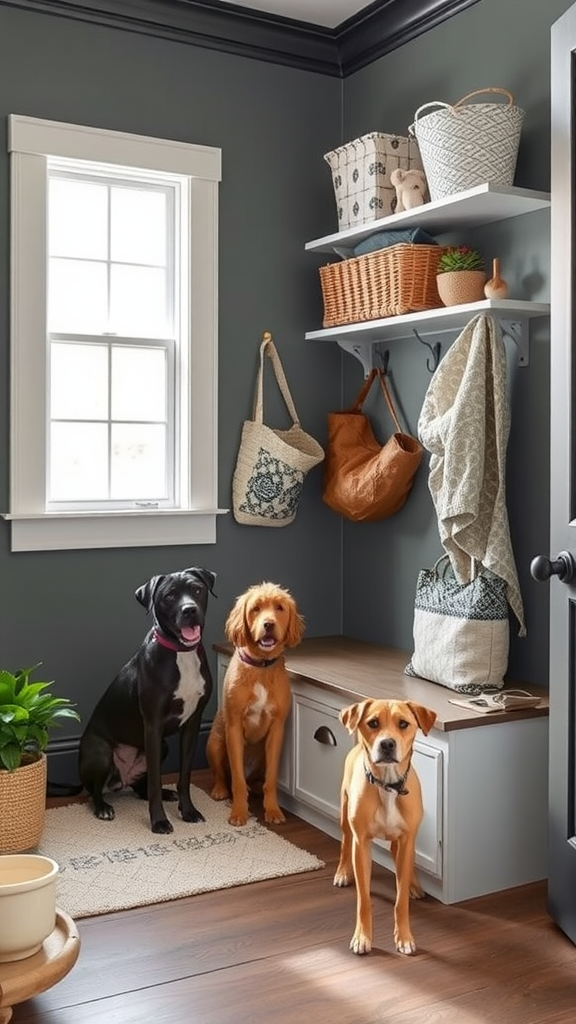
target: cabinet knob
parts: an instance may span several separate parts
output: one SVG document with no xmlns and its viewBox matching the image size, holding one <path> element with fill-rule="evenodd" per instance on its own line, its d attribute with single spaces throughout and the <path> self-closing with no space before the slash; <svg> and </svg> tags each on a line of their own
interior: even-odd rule
<svg viewBox="0 0 576 1024">
<path fill-rule="evenodd" d="M 317 728 L 314 734 L 314 739 L 321 744 L 332 746 L 337 746 L 337 741 L 335 735 L 328 726 L 323 725 Z"/>
</svg>

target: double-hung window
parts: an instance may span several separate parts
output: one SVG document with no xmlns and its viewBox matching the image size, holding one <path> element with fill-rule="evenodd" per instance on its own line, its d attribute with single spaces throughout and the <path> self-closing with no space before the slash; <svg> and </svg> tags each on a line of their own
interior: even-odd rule
<svg viewBox="0 0 576 1024">
<path fill-rule="evenodd" d="M 16 116 L 9 117 L 9 147 L 11 154 L 11 503 L 9 513 L 13 550 L 214 543 L 217 513 L 217 201 L 221 158 L 217 149 Z"/>
</svg>

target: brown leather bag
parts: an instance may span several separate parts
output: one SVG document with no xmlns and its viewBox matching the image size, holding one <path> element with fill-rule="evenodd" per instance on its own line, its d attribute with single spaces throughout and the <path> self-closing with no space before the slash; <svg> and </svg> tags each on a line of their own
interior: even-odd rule
<svg viewBox="0 0 576 1024">
<path fill-rule="evenodd" d="M 411 489 L 414 478 L 423 456 L 423 448 L 417 439 L 402 431 L 383 370 L 373 368 L 350 410 L 328 414 L 328 441 L 324 466 L 323 500 L 330 508 L 353 521 L 374 521 L 390 517 L 403 506 Z M 375 438 L 370 421 L 361 410 L 373 382 L 377 377 L 396 430 L 383 446 Z"/>
</svg>

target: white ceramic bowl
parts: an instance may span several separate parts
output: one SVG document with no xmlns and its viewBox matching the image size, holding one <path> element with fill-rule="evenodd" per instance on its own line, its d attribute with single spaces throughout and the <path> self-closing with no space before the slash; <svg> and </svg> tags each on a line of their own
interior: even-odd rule
<svg viewBox="0 0 576 1024">
<path fill-rule="evenodd" d="M 10 962 L 26 958 L 37 952 L 55 927 L 56 913 L 56 883 L 59 867 L 55 861 L 47 857 L 33 854 L 0 855 L 0 962 Z"/>
</svg>

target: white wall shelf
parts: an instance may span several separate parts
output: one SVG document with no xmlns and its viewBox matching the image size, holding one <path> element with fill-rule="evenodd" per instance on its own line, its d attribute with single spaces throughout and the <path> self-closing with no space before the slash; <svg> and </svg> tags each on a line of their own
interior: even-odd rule
<svg viewBox="0 0 576 1024">
<path fill-rule="evenodd" d="M 479 312 L 494 316 L 500 323 L 504 336 L 511 339 L 518 348 L 518 365 L 527 366 L 529 362 L 529 321 L 535 317 L 550 316 L 550 303 L 511 299 L 499 300 L 485 299 L 476 303 L 435 309 L 307 332 L 305 336 L 307 340 L 335 341 L 344 350 L 358 358 L 367 376 L 375 362 L 375 348 L 378 344 L 410 337 L 415 333 L 433 335 L 459 331 Z M 550 193 L 514 187 L 504 187 L 487 183 L 440 200 L 308 242 L 305 247 L 308 252 L 337 254 L 348 257 L 357 243 L 379 231 L 419 226 L 433 235 L 485 225 L 550 208 Z"/>
<path fill-rule="evenodd" d="M 381 230 L 419 227 L 432 234 L 445 233 L 451 230 L 467 229 L 550 208 L 550 193 L 514 187 L 504 187 L 486 183 L 460 193 L 424 205 L 351 228 L 306 243 L 305 249 L 310 252 L 333 253 L 346 249 L 351 250 L 358 242 Z"/>
<path fill-rule="evenodd" d="M 490 300 L 486 299 L 475 303 L 435 309 L 393 317 L 306 332 L 306 340 L 336 342 L 346 351 L 356 356 L 361 361 L 366 376 L 374 364 L 374 345 L 413 337 L 414 328 L 421 334 L 434 335 L 460 331 L 475 316 L 482 312 L 496 317 L 500 323 L 505 337 L 512 338 L 518 349 L 518 362 L 522 367 L 529 364 L 528 321 L 534 317 L 549 316 L 550 304 L 507 299 L 503 300 Z"/>
</svg>

